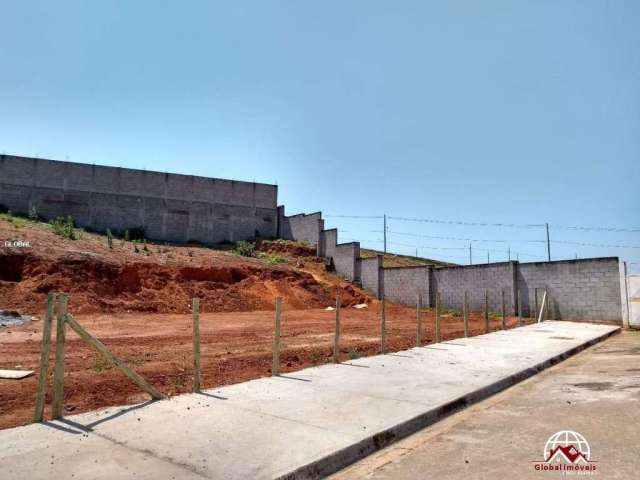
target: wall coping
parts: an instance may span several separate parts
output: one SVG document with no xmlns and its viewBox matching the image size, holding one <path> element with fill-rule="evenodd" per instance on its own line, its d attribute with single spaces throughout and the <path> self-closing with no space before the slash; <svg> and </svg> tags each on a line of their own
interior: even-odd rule
<svg viewBox="0 0 640 480">
<path fill-rule="evenodd" d="M 0 160 L 4 160 L 10 158 L 21 160 L 42 161 L 75 166 L 94 167 L 125 171 L 146 173 L 164 175 L 169 175 L 187 178 L 195 178 L 213 181 L 217 180 L 235 183 L 241 183 L 253 185 L 262 185 L 277 188 L 279 187 L 275 184 L 271 184 L 259 182 L 253 182 L 241 180 L 237 180 L 214 177 L 208 177 L 196 175 L 191 175 L 178 173 L 164 172 L 153 170 L 129 168 L 125 167 L 118 167 L 110 165 L 101 165 L 101 164 L 65 161 L 52 159 L 31 157 L 26 157 L 15 155 L 0 154 Z"/>
</svg>

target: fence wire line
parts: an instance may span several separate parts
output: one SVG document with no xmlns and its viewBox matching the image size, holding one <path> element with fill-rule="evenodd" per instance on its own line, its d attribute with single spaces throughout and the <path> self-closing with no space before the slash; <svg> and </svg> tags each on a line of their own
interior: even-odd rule
<svg viewBox="0 0 640 480">
<path fill-rule="evenodd" d="M 546 243 L 546 240 L 517 240 L 495 239 L 479 239 L 458 237 L 440 236 L 425 235 L 421 234 L 416 234 L 408 232 L 399 232 L 391 230 L 386 231 L 391 234 L 400 235 L 424 238 L 428 238 L 449 240 L 466 241 L 484 243 Z"/>
<path fill-rule="evenodd" d="M 448 220 L 395 216 L 387 216 L 386 219 L 393 220 L 412 222 L 448 224 L 459 225 L 497 227 L 520 228 L 541 228 L 547 225 L 543 223 L 539 224 L 496 223 L 486 222 L 475 222 L 456 220 Z M 593 231 L 623 232 L 640 233 L 640 228 L 632 227 L 626 227 L 584 226 L 549 224 L 549 228 L 570 230 Z M 375 219 L 383 219 L 385 215 L 324 215 L 325 217 L 330 218 Z"/>
</svg>

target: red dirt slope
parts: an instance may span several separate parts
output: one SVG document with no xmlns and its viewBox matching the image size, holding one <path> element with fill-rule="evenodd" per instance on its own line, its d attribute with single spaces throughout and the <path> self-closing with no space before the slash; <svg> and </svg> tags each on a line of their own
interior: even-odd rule
<svg viewBox="0 0 640 480">
<path fill-rule="evenodd" d="M 203 311 L 216 312 L 246 311 L 271 309 L 276 296 L 283 296 L 292 309 L 319 308 L 333 304 L 336 294 L 340 294 L 345 305 L 372 301 L 371 297 L 363 291 L 325 271 L 323 264 L 311 256 L 314 250 L 307 246 L 282 242 L 263 242 L 262 258 L 246 258 L 235 254 L 197 246 L 173 246 L 124 242 L 114 238 L 112 250 L 108 248 L 106 237 L 84 232 L 79 240 L 64 239 L 54 234 L 48 225 L 36 222 L 0 220 L 0 308 L 34 314 L 42 311 L 46 294 L 51 291 L 61 291 L 71 294 L 70 308 L 77 313 L 132 312 L 184 313 L 190 309 L 190 298 L 200 297 Z M 29 241 L 30 248 L 5 247 L 5 241 Z"/>
</svg>

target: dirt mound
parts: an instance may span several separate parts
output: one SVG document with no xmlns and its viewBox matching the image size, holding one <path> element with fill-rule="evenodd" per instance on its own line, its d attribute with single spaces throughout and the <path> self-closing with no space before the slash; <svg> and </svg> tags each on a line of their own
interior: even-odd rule
<svg viewBox="0 0 640 480">
<path fill-rule="evenodd" d="M 67 240 L 54 235 L 46 225 L 34 224 L 20 229 L 20 237 L 33 245 L 30 249 L 0 248 L 0 307 L 33 314 L 43 311 L 46 293 L 53 291 L 70 293 L 70 308 L 74 313 L 126 312 L 187 313 L 193 297 L 200 297 L 203 312 L 230 312 L 273 309 L 275 297 L 282 296 L 291 309 L 322 308 L 334 303 L 336 295 L 340 295 L 344 306 L 373 301 L 364 291 L 326 272 L 311 254 L 312 248 L 301 244 L 280 242 L 261 242 L 268 252 L 278 251 L 286 257 L 283 264 L 272 264 L 268 258 L 249 258 L 201 247 L 146 244 L 143 248 L 139 244 L 118 242 L 109 249 L 105 237 L 85 233 L 80 240 Z M 0 237 L 3 228 L 8 229 L 7 225 L 0 222 Z M 306 258 L 304 263 L 297 260 L 298 254 Z"/>
<path fill-rule="evenodd" d="M 276 240 L 272 241 L 268 240 L 264 240 L 258 243 L 257 248 L 259 251 L 271 254 L 282 254 L 293 257 L 316 257 L 316 248 L 304 242 L 299 242 Z"/>
</svg>

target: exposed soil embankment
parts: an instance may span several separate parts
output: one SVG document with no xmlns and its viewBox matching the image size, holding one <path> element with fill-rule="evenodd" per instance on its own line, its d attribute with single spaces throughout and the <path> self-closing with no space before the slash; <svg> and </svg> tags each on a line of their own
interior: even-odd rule
<svg viewBox="0 0 640 480">
<path fill-rule="evenodd" d="M 35 224 L 15 230 L 5 222 L 0 222 L 0 238 L 18 238 L 29 242 L 30 248 L 0 248 L 0 307 L 33 314 L 43 311 L 46 294 L 52 291 L 70 293 L 70 309 L 74 313 L 131 312 L 183 313 L 189 311 L 191 298 L 199 297 L 204 312 L 229 312 L 273 309 L 275 296 L 283 296 L 291 309 L 320 308 L 333 304 L 338 293 L 346 306 L 372 300 L 365 292 L 325 271 L 322 263 L 308 256 L 313 253 L 312 247 L 280 242 L 263 242 L 264 252 L 278 252 L 278 263 L 274 265 L 272 257 L 246 258 L 231 253 L 193 246 L 142 245 L 116 240 L 110 249 L 104 236 L 85 233 L 80 240 L 63 239 L 55 235 L 45 225 Z"/>
</svg>

